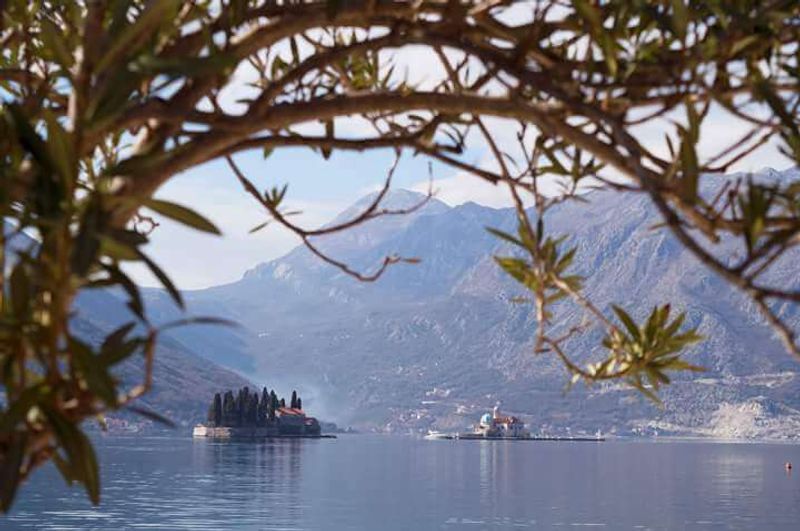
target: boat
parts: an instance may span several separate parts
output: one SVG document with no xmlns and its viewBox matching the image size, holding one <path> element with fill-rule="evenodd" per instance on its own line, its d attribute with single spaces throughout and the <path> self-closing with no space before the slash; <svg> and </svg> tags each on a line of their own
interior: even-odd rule
<svg viewBox="0 0 800 531">
<path fill-rule="evenodd" d="M 452 440 L 458 437 L 454 434 L 452 434 L 441 432 L 434 430 L 429 430 L 427 434 L 424 437 L 425 439 L 430 440 Z"/>
</svg>

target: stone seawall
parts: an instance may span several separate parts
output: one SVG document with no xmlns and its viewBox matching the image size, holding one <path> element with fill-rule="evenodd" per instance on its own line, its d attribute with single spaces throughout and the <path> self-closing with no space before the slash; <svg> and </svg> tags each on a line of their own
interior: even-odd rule
<svg viewBox="0 0 800 531">
<path fill-rule="evenodd" d="M 200 425 L 194 427 L 193 434 L 194 437 L 231 438 L 251 438 L 276 436 L 280 435 L 279 431 L 277 427 L 209 427 Z"/>
<path fill-rule="evenodd" d="M 198 438 L 335 438 L 335 436 L 329 435 L 297 434 L 281 434 L 279 427 L 209 427 L 201 425 L 196 425 L 193 430 L 193 437 Z"/>
</svg>

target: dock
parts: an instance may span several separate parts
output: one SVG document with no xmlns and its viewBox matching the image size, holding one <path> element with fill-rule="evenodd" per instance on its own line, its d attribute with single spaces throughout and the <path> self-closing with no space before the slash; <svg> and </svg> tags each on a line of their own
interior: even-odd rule
<svg viewBox="0 0 800 531">
<path fill-rule="evenodd" d="M 501 440 L 524 441 L 541 441 L 564 442 L 604 442 L 606 438 L 600 437 L 577 437 L 555 436 L 529 436 L 525 437 L 503 436 L 485 436 L 468 433 L 466 434 L 455 434 L 450 438 L 458 440 Z"/>
<path fill-rule="evenodd" d="M 429 440 L 464 440 L 487 441 L 514 441 L 567 442 L 604 442 L 606 438 L 600 437 L 577 437 L 555 436 L 529 436 L 525 437 L 505 436 L 487 436 L 469 433 L 459 434 L 440 434 L 426 435 L 425 438 Z"/>
</svg>

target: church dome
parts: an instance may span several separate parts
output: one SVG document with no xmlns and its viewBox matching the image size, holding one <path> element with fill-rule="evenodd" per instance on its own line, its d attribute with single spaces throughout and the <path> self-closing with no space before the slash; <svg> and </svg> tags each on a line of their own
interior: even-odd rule
<svg viewBox="0 0 800 531">
<path fill-rule="evenodd" d="M 493 418 L 491 414 L 490 413 L 486 413 L 481 417 L 480 421 L 482 425 L 487 425 L 487 426 L 492 424 Z"/>
</svg>

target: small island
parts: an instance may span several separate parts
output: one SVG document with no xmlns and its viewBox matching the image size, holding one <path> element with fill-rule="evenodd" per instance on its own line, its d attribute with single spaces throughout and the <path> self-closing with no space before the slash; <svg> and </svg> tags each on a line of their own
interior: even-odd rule
<svg viewBox="0 0 800 531">
<path fill-rule="evenodd" d="M 288 407 L 284 398 L 279 399 L 275 391 L 268 391 L 265 386 L 260 394 L 245 386 L 235 394 L 230 389 L 223 394 L 216 393 L 210 406 L 206 422 L 195 426 L 192 435 L 197 438 L 336 438 L 332 435 L 322 435 L 321 426 L 317 419 L 306 415 L 303 408 L 301 399 L 294 390 Z"/>
<path fill-rule="evenodd" d="M 440 439 L 453 440 L 513 440 L 538 441 L 602 442 L 606 439 L 599 435 L 593 437 L 576 437 L 532 436 L 522 420 L 512 415 L 504 415 L 500 412 L 499 407 L 495 406 L 492 411 L 481 416 L 479 423 L 473 427 L 473 431 L 464 433 L 444 433 L 430 430 L 424 438 L 432 440 Z"/>
</svg>

